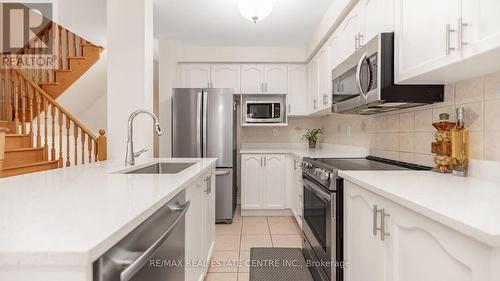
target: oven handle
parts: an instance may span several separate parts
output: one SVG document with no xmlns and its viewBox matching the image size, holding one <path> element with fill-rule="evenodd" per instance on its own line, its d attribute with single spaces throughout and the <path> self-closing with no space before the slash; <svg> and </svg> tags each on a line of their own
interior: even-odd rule
<svg viewBox="0 0 500 281">
<path fill-rule="evenodd" d="M 309 180 L 307 178 L 303 177 L 304 185 L 305 187 L 315 194 L 328 201 L 332 200 L 331 199 L 331 194 L 321 189 L 323 188 L 316 186 L 316 184 L 315 184 Z"/>
<path fill-rule="evenodd" d="M 172 208 L 173 211 L 181 211 L 179 215 L 172 224 L 160 237 L 157 241 L 156 241 L 145 251 L 136 259 L 130 262 L 122 261 L 122 265 L 130 264 L 127 268 L 120 273 L 120 281 L 128 281 L 133 278 L 136 273 L 152 258 L 163 244 L 174 231 L 184 218 L 188 210 L 190 205 L 190 201 L 185 203 L 185 204 L 178 208 Z"/>
<path fill-rule="evenodd" d="M 364 53 L 361 57 L 361 58 L 357 66 L 356 75 L 356 79 L 360 92 L 365 99 L 367 98 L 366 94 L 362 88 L 361 81 L 361 68 L 363 63 L 367 58 L 368 57 L 367 53 Z"/>
</svg>

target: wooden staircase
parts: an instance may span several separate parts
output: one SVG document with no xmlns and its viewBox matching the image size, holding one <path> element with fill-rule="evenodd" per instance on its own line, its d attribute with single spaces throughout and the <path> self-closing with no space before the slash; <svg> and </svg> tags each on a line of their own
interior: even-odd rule
<svg viewBox="0 0 500 281">
<path fill-rule="evenodd" d="M 5 177 L 77 165 L 106 160 L 106 142 L 105 131 L 101 129 L 97 135 L 90 131 L 55 100 L 97 62 L 103 49 L 87 41 L 57 24 L 51 22 L 41 30 L 38 37 L 28 44 L 15 55 L 40 57 L 49 55 L 57 54 L 54 66 L 44 65 L 37 67 L 14 66 L 0 69 L 0 177 Z M 53 47 L 53 52 L 49 54 L 47 50 L 43 50 L 30 46 L 39 46 L 37 40 Z"/>
</svg>

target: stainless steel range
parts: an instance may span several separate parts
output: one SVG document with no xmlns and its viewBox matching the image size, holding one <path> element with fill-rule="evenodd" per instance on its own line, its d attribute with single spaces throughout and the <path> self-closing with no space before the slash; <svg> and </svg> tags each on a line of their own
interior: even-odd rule
<svg viewBox="0 0 500 281">
<path fill-rule="evenodd" d="M 303 251 L 305 256 L 310 262 L 310 268 L 315 280 L 322 281 L 343 281 L 343 179 L 338 176 L 338 170 L 428 170 L 431 168 L 369 156 L 365 158 L 344 158 L 318 159 L 304 158 L 302 165 L 303 171 L 304 204 L 303 223 Z"/>
</svg>

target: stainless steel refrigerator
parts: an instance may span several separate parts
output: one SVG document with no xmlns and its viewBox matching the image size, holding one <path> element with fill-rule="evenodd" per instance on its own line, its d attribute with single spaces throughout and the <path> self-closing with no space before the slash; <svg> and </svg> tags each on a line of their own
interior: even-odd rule
<svg viewBox="0 0 500 281">
<path fill-rule="evenodd" d="M 216 167 L 216 222 L 231 223 L 236 205 L 236 108 L 232 89 L 175 88 L 173 93 L 172 108 L 172 151 L 173 157 L 182 158 L 217 158 Z"/>
</svg>

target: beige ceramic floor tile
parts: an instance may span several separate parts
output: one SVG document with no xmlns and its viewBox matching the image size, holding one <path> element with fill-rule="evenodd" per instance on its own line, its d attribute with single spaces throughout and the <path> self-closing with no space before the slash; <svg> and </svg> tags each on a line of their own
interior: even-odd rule
<svg viewBox="0 0 500 281">
<path fill-rule="evenodd" d="M 238 273 L 238 281 L 249 281 L 249 273 Z"/>
<path fill-rule="evenodd" d="M 268 217 L 268 222 L 293 222 L 292 217 L 286 216 L 270 216 L 272 217 Z"/>
<path fill-rule="evenodd" d="M 213 257 L 211 263 L 209 270 L 209 272 L 238 272 L 239 258 L 239 251 L 214 251 Z"/>
<path fill-rule="evenodd" d="M 240 247 L 240 236 L 238 235 L 216 235 L 214 250 L 217 251 L 234 251 L 232 250 L 238 251 Z"/>
<path fill-rule="evenodd" d="M 269 224 L 271 233 L 272 235 L 277 234 L 279 234 L 300 235 L 294 223 L 292 222 L 270 222 Z"/>
<path fill-rule="evenodd" d="M 257 216 L 244 216 L 246 217 L 242 217 L 243 222 L 256 222 L 267 223 L 267 217 Z"/>
<path fill-rule="evenodd" d="M 205 279 L 205 281 L 237 281 L 238 279 L 238 274 L 236 273 L 208 273 Z"/>
<path fill-rule="evenodd" d="M 253 247 L 272 247 L 271 239 L 271 235 L 242 235 L 241 238 L 241 246 L 240 250 L 244 251 L 248 251 Z"/>
<path fill-rule="evenodd" d="M 242 272 L 245 273 L 249 272 L 249 265 L 250 255 L 250 251 L 240 251 L 239 260 L 240 260 L 240 264 L 238 272 Z"/>
<path fill-rule="evenodd" d="M 281 247 L 290 248 L 288 247 L 295 248 L 302 248 L 302 240 L 300 236 L 298 235 L 272 235 L 272 239 L 273 247 Z"/>
<path fill-rule="evenodd" d="M 266 222 L 243 222 L 242 234 L 244 235 L 259 234 L 270 234 L 269 229 L 268 223 Z"/>
<path fill-rule="evenodd" d="M 219 235 L 240 235 L 241 233 L 241 226 L 242 226 L 241 222 L 234 222 L 231 224 L 216 224 L 216 234 Z"/>
</svg>

